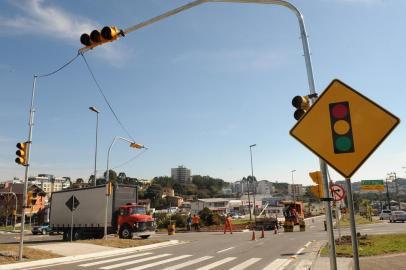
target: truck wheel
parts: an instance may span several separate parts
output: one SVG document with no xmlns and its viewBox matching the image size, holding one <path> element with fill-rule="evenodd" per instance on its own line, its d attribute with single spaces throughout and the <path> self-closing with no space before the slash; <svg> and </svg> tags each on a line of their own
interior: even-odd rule
<svg viewBox="0 0 406 270">
<path fill-rule="evenodd" d="M 125 226 L 121 228 L 119 234 L 120 238 L 127 239 L 132 239 L 132 234 L 133 234 L 131 229 L 127 226 Z"/>
<path fill-rule="evenodd" d="M 63 241 L 69 241 L 70 239 L 70 231 L 64 231 L 63 234 Z"/>
<path fill-rule="evenodd" d="M 77 230 L 73 232 L 72 240 L 75 241 L 80 240 L 81 238 L 81 236 L 80 231 Z"/>
<path fill-rule="evenodd" d="M 150 237 L 150 235 L 144 235 L 140 236 L 142 239 L 146 239 Z"/>
</svg>

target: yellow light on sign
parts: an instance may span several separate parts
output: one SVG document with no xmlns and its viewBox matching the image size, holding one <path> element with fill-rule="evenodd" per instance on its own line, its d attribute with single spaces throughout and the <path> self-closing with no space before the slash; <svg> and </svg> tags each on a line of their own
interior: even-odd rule
<svg viewBox="0 0 406 270">
<path fill-rule="evenodd" d="M 301 118 L 291 130 L 290 134 L 341 174 L 347 178 L 351 177 L 400 122 L 398 118 L 377 104 L 342 82 L 336 79 L 332 81 L 308 112 Z"/>
</svg>

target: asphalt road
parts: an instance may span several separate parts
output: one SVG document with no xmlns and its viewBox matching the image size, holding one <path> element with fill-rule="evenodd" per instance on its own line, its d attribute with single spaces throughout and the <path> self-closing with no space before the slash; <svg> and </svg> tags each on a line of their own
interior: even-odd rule
<svg viewBox="0 0 406 270">
<path fill-rule="evenodd" d="M 84 270 L 91 269 L 116 269 L 120 270 L 127 269 L 135 270 L 146 269 L 156 270 L 195 269 L 201 270 L 220 269 L 240 270 L 245 269 L 253 270 L 260 269 L 274 270 L 285 269 L 303 269 L 311 264 L 315 257 L 321 243 L 327 241 L 327 234 L 324 230 L 323 218 L 317 218 L 313 224 L 310 220 L 305 232 L 281 233 L 275 235 L 270 231 L 265 232 L 265 238 L 260 239 L 261 232 L 256 231 L 257 241 L 251 241 L 252 233 L 248 232 L 230 234 L 216 233 L 180 233 L 173 236 L 162 235 L 158 234 L 153 238 L 170 239 L 177 239 L 187 243 L 179 245 L 118 256 L 107 256 L 101 259 L 91 259 L 79 262 L 70 262 L 58 265 L 32 268 L 33 269 L 48 269 L 57 270 L 80 269 Z M 363 234 L 380 234 L 402 232 L 406 232 L 406 223 L 391 223 L 385 222 L 380 224 L 358 226 L 357 231 Z M 350 234 L 348 229 L 342 229 L 342 234 Z M 33 238 L 42 236 L 30 236 Z M 56 238 L 61 236 L 50 236 Z M 336 230 L 335 235 L 339 235 Z"/>
</svg>

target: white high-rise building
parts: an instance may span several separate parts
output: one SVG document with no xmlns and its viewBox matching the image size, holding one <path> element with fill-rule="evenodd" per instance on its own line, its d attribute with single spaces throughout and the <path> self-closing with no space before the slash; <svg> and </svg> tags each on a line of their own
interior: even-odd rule
<svg viewBox="0 0 406 270">
<path fill-rule="evenodd" d="M 171 171 L 171 175 L 172 179 L 179 181 L 182 185 L 183 184 L 191 183 L 191 170 L 181 165 L 176 168 L 172 168 Z"/>
</svg>

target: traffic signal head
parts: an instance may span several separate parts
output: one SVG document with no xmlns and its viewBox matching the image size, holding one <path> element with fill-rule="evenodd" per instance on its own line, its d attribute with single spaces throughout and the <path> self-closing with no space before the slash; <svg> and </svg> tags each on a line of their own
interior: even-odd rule
<svg viewBox="0 0 406 270">
<path fill-rule="evenodd" d="M 15 160 L 16 163 L 21 165 L 26 166 L 27 164 L 27 143 L 25 142 L 21 143 L 17 143 L 16 147 L 19 149 L 16 152 L 17 157 Z"/>
<path fill-rule="evenodd" d="M 321 198 L 323 197 L 323 180 L 322 175 L 320 171 L 316 171 L 314 172 L 310 172 L 309 175 L 313 181 L 316 185 L 310 187 L 311 191 L 316 197 Z"/>
<path fill-rule="evenodd" d="M 347 153 L 354 153 L 354 142 L 353 138 L 351 121 L 349 103 L 347 102 L 338 102 L 329 104 L 330 118 L 332 133 L 333 145 L 334 149 L 334 153 L 338 154 Z"/>
<path fill-rule="evenodd" d="M 105 43 L 108 42 L 118 39 L 119 35 L 123 35 L 122 31 L 117 28 L 118 27 L 110 26 L 105 26 L 101 31 L 97 30 L 93 30 L 90 34 L 90 35 L 86 33 L 82 34 L 80 38 L 80 42 L 87 47 L 92 48 Z"/>
<path fill-rule="evenodd" d="M 28 191 L 27 194 L 26 201 L 26 205 L 27 207 L 31 207 L 33 203 L 33 195 L 32 191 Z"/>
<path fill-rule="evenodd" d="M 136 143 L 130 143 L 130 147 L 140 149 L 145 148 L 144 145 Z"/>
<path fill-rule="evenodd" d="M 299 120 L 307 111 L 310 107 L 310 100 L 308 96 L 295 96 L 292 100 L 292 104 L 296 109 L 296 111 L 294 113 L 294 118 L 297 120 Z"/>
</svg>

